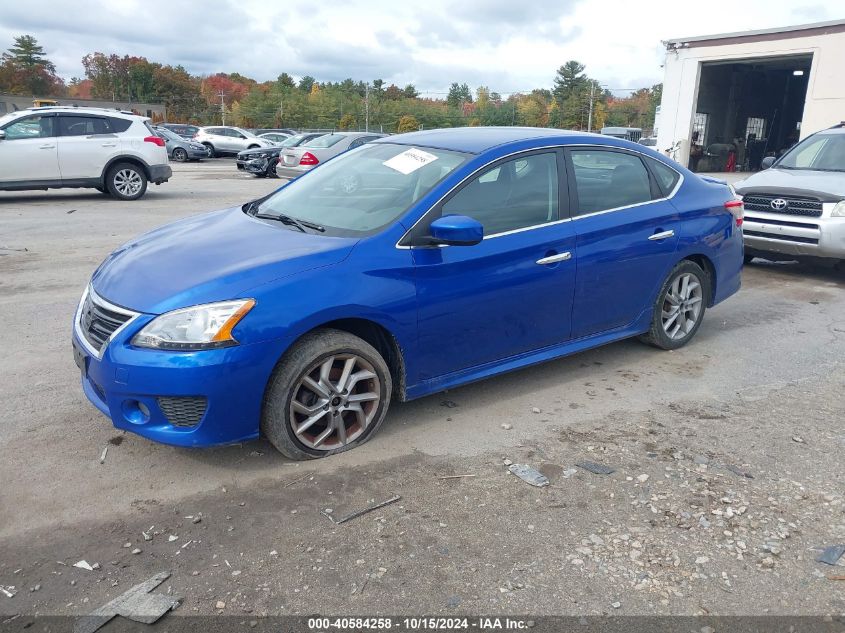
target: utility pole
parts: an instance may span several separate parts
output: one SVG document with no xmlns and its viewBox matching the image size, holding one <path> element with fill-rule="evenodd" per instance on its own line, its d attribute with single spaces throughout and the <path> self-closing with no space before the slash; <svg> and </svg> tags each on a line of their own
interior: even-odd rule
<svg viewBox="0 0 845 633">
<path fill-rule="evenodd" d="M 365 87 L 365 131 L 369 133 L 369 83 L 367 83 Z"/>
<path fill-rule="evenodd" d="M 283 123 L 283 100 L 280 96 L 280 125 L 284 124 Z"/>
<path fill-rule="evenodd" d="M 225 104 L 224 99 L 225 93 L 221 90 L 219 94 L 221 101 L 221 115 L 222 125 L 226 126 L 225 125 Z"/>
<path fill-rule="evenodd" d="M 595 86 L 595 82 L 591 81 L 590 100 L 589 104 L 588 127 L 588 132 L 592 132 L 593 105 Z"/>
</svg>

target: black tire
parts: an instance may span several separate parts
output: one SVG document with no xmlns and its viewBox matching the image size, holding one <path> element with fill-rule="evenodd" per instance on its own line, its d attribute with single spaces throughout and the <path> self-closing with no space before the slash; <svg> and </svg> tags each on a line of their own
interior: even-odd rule
<svg viewBox="0 0 845 633">
<path fill-rule="evenodd" d="M 268 167 L 264 175 L 268 178 L 279 178 L 276 172 L 277 160 L 271 159 L 269 163 Z"/>
<path fill-rule="evenodd" d="M 663 283 L 655 301 L 650 330 L 640 338 L 643 342 L 665 350 L 677 349 L 685 345 L 694 337 L 700 326 L 711 298 L 711 292 L 712 284 L 708 273 L 695 263 L 689 260 L 683 260 L 674 267 Z M 678 332 L 673 338 L 664 328 L 663 319 L 664 306 L 673 307 L 668 297 L 676 281 L 686 275 L 690 275 L 698 280 L 700 291 L 700 310 L 694 323 L 685 333 Z M 686 323 L 689 310 L 678 310 Z M 681 321 L 679 317 L 671 325 Z"/>
<path fill-rule="evenodd" d="M 390 401 L 392 390 L 392 378 L 386 363 L 377 350 L 365 341 L 349 333 L 333 329 L 319 329 L 305 335 L 291 347 L 276 366 L 265 391 L 261 424 L 261 431 L 280 453 L 293 460 L 302 460 L 326 457 L 358 446 L 369 440 L 383 423 Z M 349 411 L 341 412 L 339 420 L 344 429 L 360 433 L 345 444 L 340 444 L 337 435 L 334 431 L 321 449 L 308 446 L 306 442 L 315 443 L 307 432 L 298 437 L 293 427 L 297 420 L 293 412 L 292 401 L 294 397 L 301 398 L 309 389 L 301 383 L 308 373 L 312 375 L 332 357 L 342 357 L 346 355 L 353 356 L 370 367 L 377 380 L 367 380 L 364 388 L 378 389 L 379 400 L 370 405 L 369 422 L 356 431 L 357 417 Z M 328 408 L 331 403 L 327 403 L 316 411 L 327 411 L 313 426 L 317 435 L 327 430 L 337 419 Z M 315 391 L 311 391 L 312 403 L 320 398 Z M 352 394 L 343 390 L 343 397 L 349 398 Z M 352 389 L 358 389 L 359 383 L 355 383 Z M 333 396 L 332 403 L 339 398 Z"/>
<path fill-rule="evenodd" d="M 211 143 L 201 143 L 205 146 L 208 159 L 209 158 L 214 158 L 218 156 L 214 147 Z"/>
<path fill-rule="evenodd" d="M 100 186 L 94 188 L 99 192 L 103 194 L 109 195 L 109 191 L 104 187 L 98 187 Z"/>
<path fill-rule="evenodd" d="M 180 162 L 188 162 L 188 156 L 187 151 L 182 148 L 178 147 L 173 150 L 172 156 L 175 161 Z"/>
<path fill-rule="evenodd" d="M 120 200 L 135 200 L 141 198 L 146 191 L 148 182 L 145 174 L 142 168 L 135 164 L 126 162 L 120 162 L 111 167 L 108 172 L 106 178 L 106 186 L 110 194 L 114 197 Z"/>
</svg>

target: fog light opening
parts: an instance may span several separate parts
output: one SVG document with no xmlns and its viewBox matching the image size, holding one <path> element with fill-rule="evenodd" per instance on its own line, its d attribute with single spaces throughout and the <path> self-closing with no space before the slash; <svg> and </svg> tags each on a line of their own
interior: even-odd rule
<svg viewBox="0 0 845 633">
<path fill-rule="evenodd" d="M 124 418 L 129 422 L 133 424 L 140 425 L 149 422 L 150 418 L 150 410 L 145 404 L 136 400 L 125 400 L 122 405 L 122 410 Z"/>
</svg>

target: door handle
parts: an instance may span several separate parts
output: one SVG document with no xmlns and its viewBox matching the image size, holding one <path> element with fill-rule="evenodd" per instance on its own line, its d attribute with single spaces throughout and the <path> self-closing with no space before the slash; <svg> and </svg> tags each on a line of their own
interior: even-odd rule
<svg viewBox="0 0 845 633">
<path fill-rule="evenodd" d="M 536 261 L 536 264 L 540 265 L 544 265 L 551 264 L 571 259 L 571 252 L 564 252 L 562 253 L 542 258 Z"/>
<path fill-rule="evenodd" d="M 102 143 L 101 146 L 104 147 L 116 147 L 117 145 L 117 143 Z"/>
<path fill-rule="evenodd" d="M 649 237 L 648 240 L 653 241 L 662 240 L 674 236 L 674 230 L 669 230 L 660 232 L 654 234 Z"/>
<path fill-rule="evenodd" d="M 56 146 L 53 144 L 47 144 L 39 146 L 39 149 L 54 149 Z"/>
</svg>

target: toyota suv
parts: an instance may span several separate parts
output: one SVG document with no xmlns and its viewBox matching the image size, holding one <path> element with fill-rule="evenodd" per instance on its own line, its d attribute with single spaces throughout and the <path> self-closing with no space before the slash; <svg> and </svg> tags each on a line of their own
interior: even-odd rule
<svg viewBox="0 0 845 633">
<path fill-rule="evenodd" d="M 167 181 L 172 175 L 164 140 L 154 133 L 148 118 L 116 110 L 54 106 L 20 110 L 0 117 L 0 190 L 24 190 L 62 188 L 94 188 L 122 200 L 134 200 L 143 196 L 150 181 L 157 185 Z"/>
<path fill-rule="evenodd" d="M 845 122 L 830 128 L 810 135 L 778 159 L 767 158 L 762 162 L 765 169 L 734 185 L 736 192 L 743 197 L 745 213 L 744 224 L 745 259 L 748 263 L 756 256 L 779 260 L 822 258 L 828 261 L 845 260 Z"/>
<path fill-rule="evenodd" d="M 276 146 L 273 142 L 258 137 L 254 134 L 241 128 L 221 126 L 201 127 L 192 140 L 203 144 L 206 148 L 208 157 L 212 158 L 222 155 L 235 155 L 243 150 L 263 147 L 263 148 Z"/>
</svg>

